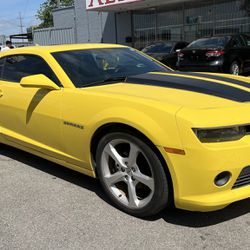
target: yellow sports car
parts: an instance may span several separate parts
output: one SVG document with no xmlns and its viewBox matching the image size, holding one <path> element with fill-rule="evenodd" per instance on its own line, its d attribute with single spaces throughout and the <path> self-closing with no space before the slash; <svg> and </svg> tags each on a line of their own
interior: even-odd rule
<svg viewBox="0 0 250 250">
<path fill-rule="evenodd" d="M 107 195 L 116 206 L 127 213 L 140 217 L 149 216 L 157 213 L 173 202 L 176 207 L 193 211 L 210 211 L 220 209 L 235 201 L 250 198 L 250 79 L 236 76 L 204 73 L 185 73 L 175 72 L 140 52 L 126 46 L 105 44 L 87 44 L 44 47 L 31 47 L 12 50 L 0 54 L 0 142 L 26 151 L 93 177 L 98 177 Z"/>
</svg>

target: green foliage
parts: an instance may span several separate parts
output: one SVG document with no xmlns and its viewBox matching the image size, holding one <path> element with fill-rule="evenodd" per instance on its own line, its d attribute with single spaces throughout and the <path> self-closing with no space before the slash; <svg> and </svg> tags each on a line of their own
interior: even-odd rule
<svg viewBox="0 0 250 250">
<path fill-rule="evenodd" d="M 41 24 L 37 27 L 40 28 L 44 28 L 53 27 L 53 21 L 52 10 L 56 8 L 57 8 L 57 0 L 46 0 L 42 5 L 41 3 L 40 8 L 37 12 L 37 17 L 41 22 Z M 74 4 L 74 0 L 61 0 L 61 6 L 70 6 Z"/>
</svg>

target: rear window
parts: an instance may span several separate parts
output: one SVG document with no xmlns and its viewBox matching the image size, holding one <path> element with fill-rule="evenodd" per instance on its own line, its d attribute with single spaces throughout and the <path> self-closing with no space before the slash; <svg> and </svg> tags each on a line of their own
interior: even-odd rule
<svg viewBox="0 0 250 250">
<path fill-rule="evenodd" d="M 246 42 L 246 46 L 249 46 L 250 48 L 250 36 L 248 35 L 244 35 L 245 40 Z"/>
<path fill-rule="evenodd" d="M 219 47 L 224 48 L 226 46 L 229 41 L 231 37 L 229 36 L 225 36 L 227 37 L 217 37 L 205 38 L 199 39 L 193 42 L 186 47 L 188 48 L 221 48 Z"/>
<path fill-rule="evenodd" d="M 153 44 L 148 46 L 142 50 L 142 52 L 147 53 L 170 53 L 172 49 L 173 45 L 174 44 L 168 43 L 156 43 L 158 44 Z"/>
</svg>

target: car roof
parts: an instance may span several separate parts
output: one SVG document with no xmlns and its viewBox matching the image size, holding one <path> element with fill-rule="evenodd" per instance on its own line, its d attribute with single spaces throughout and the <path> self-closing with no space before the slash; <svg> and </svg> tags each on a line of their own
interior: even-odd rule
<svg viewBox="0 0 250 250">
<path fill-rule="evenodd" d="M 182 42 L 186 42 L 184 41 L 156 41 L 151 43 L 148 45 L 161 44 L 169 44 L 167 43 L 172 44 Z"/>
<path fill-rule="evenodd" d="M 127 48 L 127 46 L 120 45 L 114 44 L 107 44 L 101 43 L 99 44 L 87 43 L 85 44 L 66 44 L 62 45 L 42 46 L 38 46 L 40 45 L 35 46 L 31 46 L 19 48 L 12 49 L 5 52 L 2 52 L 2 55 L 8 55 L 24 53 L 33 53 L 46 52 L 50 53 L 57 52 L 75 50 L 93 49 L 116 48 Z"/>
<path fill-rule="evenodd" d="M 216 35 L 210 36 L 205 36 L 197 39 L 195 40 L 203 39 L 216 38 L 229 37 L 238 36 L 238 34 L 234 35 L 228 34 L 230 35 L 225 35 L 220 34 Z"/>
</svg>

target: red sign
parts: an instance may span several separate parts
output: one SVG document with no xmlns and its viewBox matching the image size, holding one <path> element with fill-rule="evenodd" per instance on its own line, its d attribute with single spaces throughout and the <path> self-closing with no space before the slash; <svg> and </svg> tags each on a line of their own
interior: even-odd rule
<svg viewBox="0 0 250 250">
<path fill-rule="evenodd" d="M 87 10 L 94 9 L 102 8 L 115 5 L 130 3 L 142 1 L 144 0 L 86 0 L 86 6 Z"/>
</svg>

